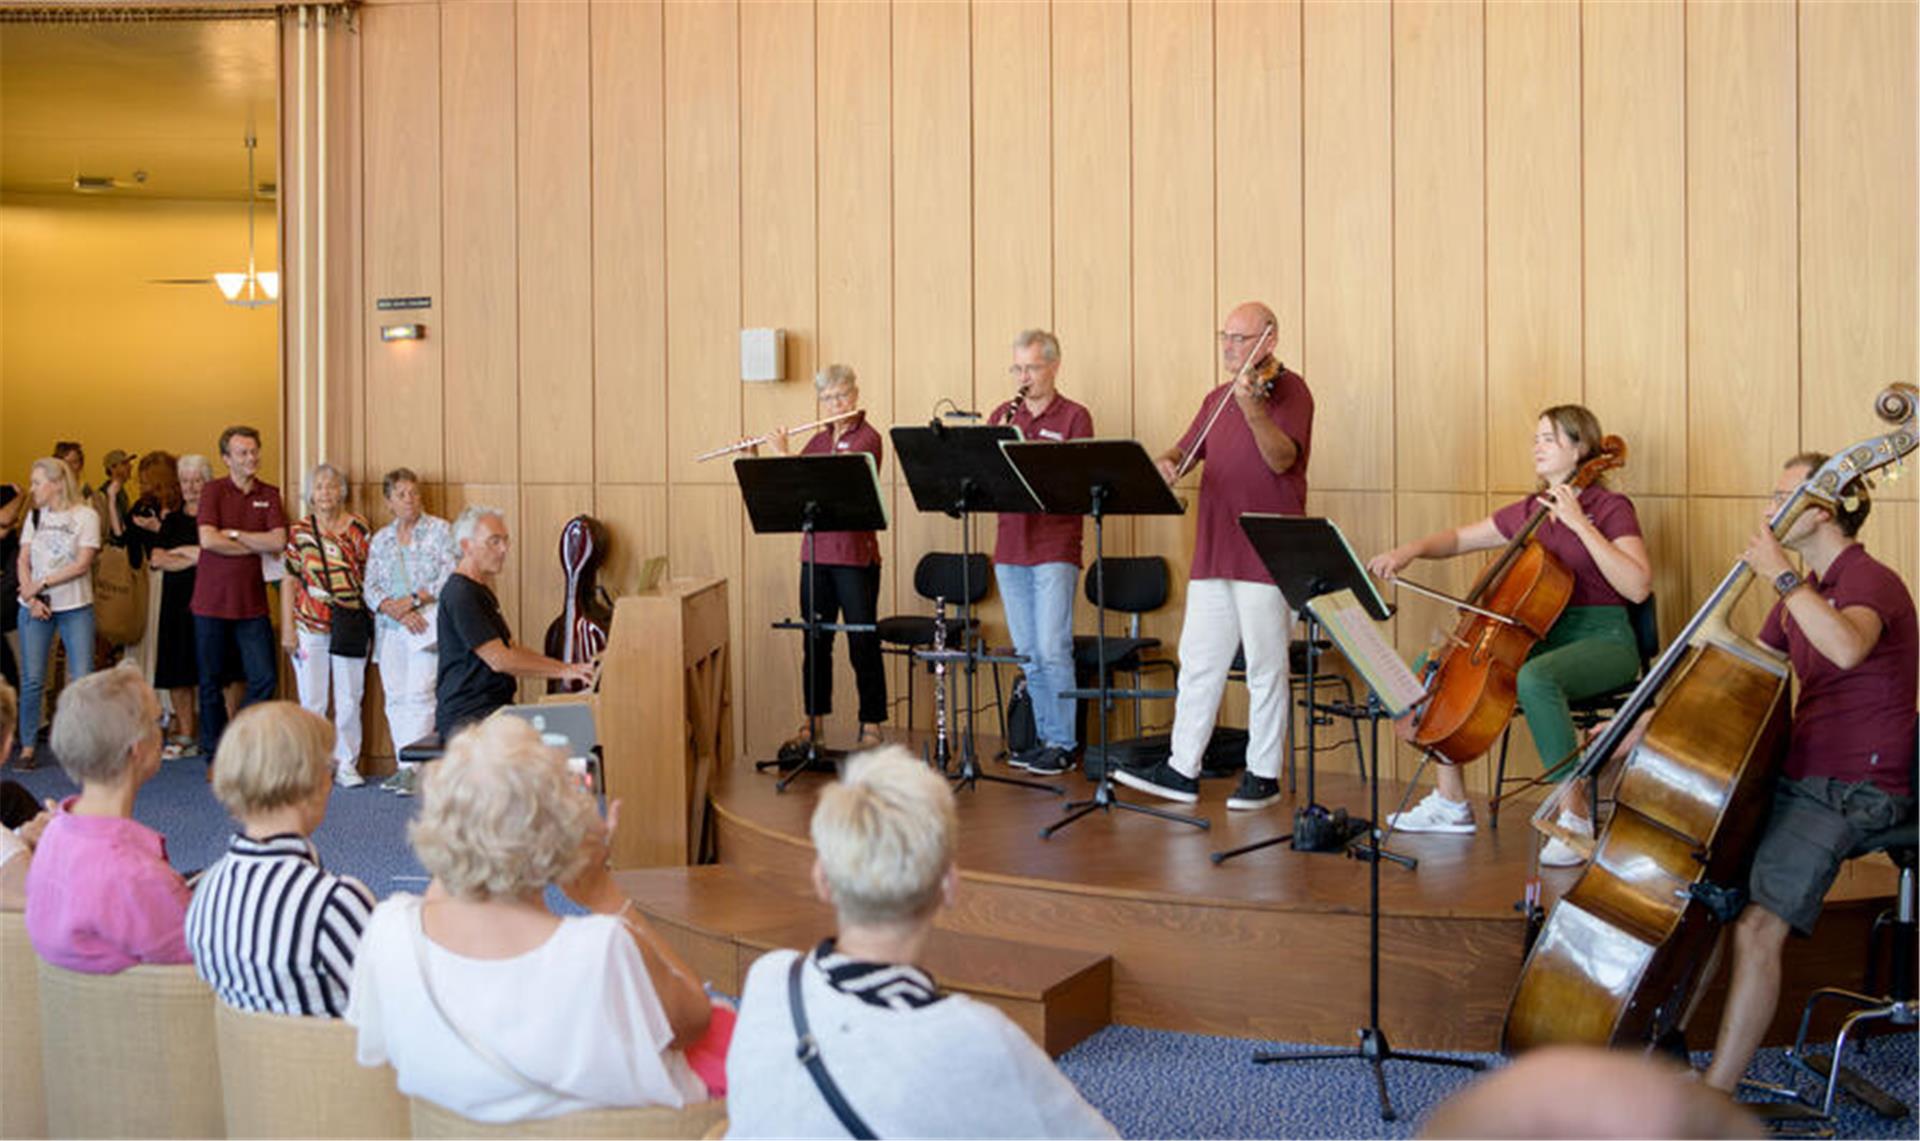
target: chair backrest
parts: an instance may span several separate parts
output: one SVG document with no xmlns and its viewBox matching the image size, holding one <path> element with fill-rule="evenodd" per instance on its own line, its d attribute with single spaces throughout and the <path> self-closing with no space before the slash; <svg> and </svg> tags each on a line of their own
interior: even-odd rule
<svg viewBox="0 0 1920 1141">
<path fill-rule="evenodd" d="M 394 1073 L 388 1066 L 364 1067 L 355 1061 L 356 1029 L 339 1019 L 247 1012 L 216 1002 L 214 1018 L 226 1126 L 230 1136 L 269 1138 L 379 1138 L 408 1136 L 410 1129 L 409 1100 L 396 1090 Z"/>
<path fill-rule="evenodd" d="M 931 552 L 922 556 L 916 567 L 914 581 L 915 591 L 928 602 L 943 598 L 952 605 L 977 603 L 986 596 L 993 582 L 990 560 L 983 552 L 964 557 L 953 552 Z"/>
<path fill-rule="evenodd" d="M 503 1124 L 479 1123 L 422 1098 L 411 1099 L 411 1136 L 416 1139 L 447 1138 L 497 1139 L 502 1138 L 640 1138 L 703 1138 L 714 1124 L 726 1118 L 725 1099 L 712 1100 L 677 1109 L 661 1106 L 592 1110 L 554 1117 Z"/>
<path fill-rule="evenodd" d="M 1628 611 L 1629 622 L 1633 631 L 1639 656 L 1642 676 L 1660 653 L 1660 642 L 1656 596 L 1651 592 L 1641 602 L 1629 604 Z"/>
<path fill-rule="evenodd" d="M 41 961 L 37 965 L 41 1014 L 43 1076 L 49 1134 L 58 1137 L 225 1137 L 225 1128 L 211 991 L 189 965 L 137 966 L 115 975 L 80 974 Z"/>
<path fill-rule="evenodd" d="M 42 1084 L 42 1050 L 37 957 L 28 939 L 22 913 L 0 911 L 0 995 L 4 995 L 4 1019 L 0 1021 L 0 1138 L 35 1138 L 48 1136 L 45 1096 Z"/>
<path fill-rule="evenodd" d="M 1167 602 L 1169 579 L 1165 558 L 1158 556 L 1122 557 L 1109 556 L 1096 561 L 1085 577 L 1084 594 L 1089 603 L 1099 606 L 1104 578 L 1105 606 L 1108 610 L 1137 615 L 1159 609 Z"/>
</svg>

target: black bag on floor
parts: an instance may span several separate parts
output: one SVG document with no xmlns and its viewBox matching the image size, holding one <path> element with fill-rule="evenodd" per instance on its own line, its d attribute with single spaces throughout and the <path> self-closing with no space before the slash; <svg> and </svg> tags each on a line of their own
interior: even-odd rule
<svg viewBox="0 0 1920 1141">
<path fill-rule="evenodd" d="M 1244 769 L 1248 735 L 1245 729 L 1217 725 L 1202 760 L 1201 779 L 1237 776 Z M 1125 768 L 1149 767 L 1168 758 L 1171 752 L 1170 734 L 1156 734 L 1110 742 L 1110 751 L 1116 763 Z M 1098 744 L 1087 744 L 1083 756 L 1083 770 L 1089 780 L 1099 780 L 1104 772 Z"/>
<path fill-rule="evenodd" d="M 1021 675 L 1015 678 L 1012 684 L 1012 691 L 1006 706 L 1006 746 L 1009 756 L 1015 756 L 1039 746 L 1034 718 L 1032 701 L 1025 677 Z"/>
</svg>

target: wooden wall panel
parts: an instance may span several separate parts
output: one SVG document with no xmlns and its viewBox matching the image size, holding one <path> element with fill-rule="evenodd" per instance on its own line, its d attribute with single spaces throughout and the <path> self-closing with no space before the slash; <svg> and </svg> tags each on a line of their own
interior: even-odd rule
<svg viewBox="0 0 1920 1141">
<path fill-rule="evenodd" d="M 593 479 L 593 435 L 582 429 L 593 421 L 593 280 L 592 197 L 589 98 L 588 8 L 585 0 L 554 0 L 537 4 L 516 4 L 517 137 L 521 399 L 519 412 L 521 479 L 551 482 L 584 482 Z"/>
<path fill-rule="evenodd" d="M 1630 465 L 1616 480 L 1623 489 L 1682 495 L 1687 489 L 1687 406 L 1685 26 L 1682 5 L 1657 2 L 1582 4 L 1585 397 L 1608 431 L 1623 435 L 1632 450 Z"/>
<path fill-rule="evenodd" d="M 1198 410 L 1203 396 L 1221 380 L 1214 336 L 1221 315 L 1215 298 L 1213 189 L 1212 32 L 1207 9 L 1199 6 L 1136 3 L 1132 10 L 1131 63 L 1132 90 L 1156 94 L 1135 103 L 1132 116 L 1132 198 L 1135 414 L 1150 451 L 1157 454 L 1173 443 Z M 1183 578 L 1192 549 L 1189 543 L 1162 549 Z M 1183 486 L 1197 488 L 1197 467 Z"/>
<path fill-rule="evenodd" d="M 1799 103 L 1801 446 L 1832 452 L 1863 435 L 1873 422 L 1866 411 L 1875 393 L 1891 380 L 1916 378 L 1916 193 L 1916 10 L 1913 4 L 1839 3 L 1802 5 L 1799 11 L 1800 99 Z M 1882 484 L 1882 498 L 1912 498 L 1913 481 Z"/>
<path fill-rule="evenodd" d="M 1534 487 L 1529 444 L 1541 408 L 1582 399 L 1581 266 L 1580 8 L 1551 0 L 1526 0 L 1486 6 L 1486 272 L 1488 485 L 1495 489 L 1523 491 Z"/>
<path fill-rule="evenodd" d="M 1302 223 L 1301 5 L 1295 0 L 1226 0 L 1215 7 L 1216 113 L 1217 293 L 1222 314 L 1238 303 L 1256 299 L 1265 302 L 1276 314 L 1275 354 L 1295 368 L 1301 360 L 1303 308 Z"/>
<path fill-rule="evenodd" d="M 1395 362 L 1394 408 L 1398 451 L 1397 486 L 1406 489 L 1473 491 L 1485 487 L 1486 441 L 1483 80 L 1481 9 L 1476 6 L 1401 2 L 1393 8 L 1394 165 L 1393 169 Z"/>
<path fill-rule="evenodd" d="M 519 307 L 517 261 L 517 183 L 505 175 L 516 166 L 515 23 L 513 8 L 505 5 L 458 5 L 442 7 L 441 148 L 447 167 L 462 174 L 442 182 L 445 232 L 459 237 L 446 246 L 442 338 L 450 409 L 446 425 L 446 478 L 461 482 L 511 482 L 519 478 Z"/>
<path fill-rule="evenodd" d="M 664 481 L 667 472 L 665 191 L 664 162 L 663 14 L 658 0 L 595 0 L 591 10 L 593 242 L 594 452 L 596 478 L 605 481 Z"/>
<path fill-rule="evenodd" d="M 1693 612 L 1696 597 L 1689 589 L 1692 545 L 1688 529 L 1687 502 L 1684 497 L 1640 495 L 1633 498 L 1653 572 L 1653 587 L 1663 644 L 1678 632 Z M 1709 553 L 1728 566 L 1739 553 L 1739 549 Z"/>
<path fill-rule="evenodd" d="M 1153 453 L 1171 444 L 1176 427 L 1166 423 L 1138 424 L 1133 413 L 1131 243 L 1129 237 L 1129 26 L 1127 5 L 1119 0 L 1056 6 L 1052 26 L 1054 177 L 1054 329 L 1064 347 L 1060 383 L 1068 394 L 1088 407 L 1098 437 L 1137 438 Z M 1119 517 L 1106 524 L 1105 547 L 1110 555 L 1125 555 L 1134 552 L 1132 521 Z M 1095 615 L 1082 592 L 1076 595 L 1076 630 L 1093 630 Z M 1093 559 L 1091 526 L 1084 538 L 1087 564 Z"/>
<path fill-rule="evenodd" d="M 900 334 L 894 338 L 894 402 L 903 419 L 920 418 L 944 395 L 962 401 L 977 399 L 983 412 L 991 407 L 995 373 L 982 373 L 989 383 L 979 394 L 974 394 L 970 98 L 969 11 L 963 4 L 898 4 L 893 11 L 892 48 L 895 64 L 892 77 L 893 307 Z M 890 482 L 901 482 L 896 464 L 884 473 Z"/>
<path fill-rule="evenodd" d="M 611 537 L 608 558 L 600 577 L 607 590 L 616 597 L 637 591 L 643 565 L 649 558 L 668 555 L 669 533 L 666 488 L 663 484 L 603 484 L 595 487 L 595 513 L 609 528 Z"/>
<path fill-rule="evenodd" d="M 1309 475 L 1317 488 L 1391 490 L 1395 485 L 1394 374 L 1392 54 L 1391 9 L 1382 1 L 1341 4 L 1306 3 L 1303 12 L 1303 96 L 1305 301 L 1304 376 L 1315 394 L 1315 451 Z"/>
<path fill-rule="evenodd" d="M 744 431 L 753 435 L 817 418 L 813 382 L 816 315 L 813 10 L 808 6 L 755 1 L 741 5 L 741 187 L 742 323 L 747 327 L 786 327 L 786 381 L 743 385 Z M 798 634 L 769 631 L 769 622 L 800 614 L 793 586 L 800 544 L 797 536 L 757 536 L 749 530 L 744 537 L 744 588 L 729 600 L 742 611 L 746 636 L 769 651 L 744 655 L 744 747 L 756 756 L 771 756 L 793 728 L 802 705 Z M 731 459 L 712 461 L 711 467 L 729 467 Z"/>
<path fill-rule="evenodd" d="M 366 384 L 380 395 L 380 413 L 367 419 L 367 466 L 376 473 L 401 465 L 414 467 L 426 480 L 438 480 L 445 471 L 443 445 L 442 350 L 439 338 L 390 344 L 379 343 L 375 298 L 387 296 L 441 296 L 439 12 L 431 7 L 399 7 L 364 13 L 362 58 L 365 95 L 365 294 L 358 304 L 368 314 Z"/>
<path fill-rule="evenodd" d="M 725 465 L 696 465 L 693 454 L 743 435 L 738 357 L 740 318 L 740 191 L 737 12 L 733 4 L 675 4 L 664 5 L 665 160 L 667 367 L 668 473 L 675 483 L 725 484 L 731 494 L 733 479 Z M 699 526 L 716 526 L 719 516 L 707 515 Z M 687 541 L 680 532 L 676 510 L 675 544 Z"/>
<path fill-rule="evenodd" d="M 1795 85 L 1784 80 L 1796 74 L 1794 9 L 1786 5 L 1694 5 L 1688 6 L 1686 35 L 1689 490 L 1695 494 L 1740 495 L 1770 488 L 1780 460 L 1796 451 L 1799 439 L 1795 133 Z"/>
<path fill-rule="evenodd" d="M 1705 599 L 1742 554 L 1763 521 L 1770 504 L 1765 498 L 1695 496 L 1687 502 L 1688 554 L 1688 593 L 1696 608 Z M 1766 583 L 1751 583 L 1732 613 L 1731 626 L 1741 637 L 1755 637 L 1776 596 Z"/>
<path fill-rule="evenodd" d="M 1005 378 L 1013 335 L 1026 328 L 1050 328 L 1053 322 L 1051 83 L 1048 4 L 1034 0 L 1009 0 L 972 6 L 975 376 L 984 389 L 979 401 L 993 403 L 1012 386 Z"/>
<path fill-rule="evenodd" d="M 888 212 L 875 206 L 891 199 L 890 156 L 891 138 L 888 73 L 874 63 L 888 57 L 891 41 L 889 9 L 852 0 L 834 0 L 817 6 L 817 45 L 820 279 L 819 284 L 820 362 L 850 362 L 863 378 L 862 395 L 870 417 L 882 430 L 894 423 L 891 298 L 892 232 Z M 903 417 L 918 418 L 921 409 L 901 410 Z"/>
</svg>

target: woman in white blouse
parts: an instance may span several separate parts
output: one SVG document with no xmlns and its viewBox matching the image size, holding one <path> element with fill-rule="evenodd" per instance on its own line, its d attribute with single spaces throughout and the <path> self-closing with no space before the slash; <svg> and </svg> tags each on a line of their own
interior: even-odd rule
<svg viewBox="0 0 1920 1141">
<path fill-rule="evenodd" d="M 383 494 L 394 520 L 374 534 L 363 589 L 365 601 L 376 611 L 376 650 L 390 734 L 396 750 L 429 735 L 433 731 L 437 674 L 436 607 L 439 595 L 459 556 L 448 521 L 424 512 L 416 472 L 401 466 L 383 478 Z M 404 796 L 414 793 L 417 777 L 414 764 L 404 763 L 383 787 Z"/>
<path fill-rule="evenodd" d="M 678 1107 L 710 1097 L 702 1071 L 723 1084 L 725 1047 L 707 1034 L 713 1011 L 696 974 L 655 933 L 614 883 L 606 863 L 612 819 L 603 825 L 592 799 L 567 772 L 563 757 L 518 717 L 497 715 L 457 734 L 422 782 L 423 804 L 409 832 L 416 853 L 433 879 L 424 898 L 400 893 L 378 904 L 360 943 L 345 1019 L 357 1027 L 360 1064 L 392 1064 L 401 1093 L 427 1099 L 470 1118 L 495 1123 L 553 1116 L 593 1108 L 657 1104 Z M 550 883 L 593 914 L 563 919 L 548 909 L 542 893 Z"/>
<path fill-rule="evenodd" d="M 22 681 L 19 716 L 20 769 L 34 768 L 44 686 L 56 631 L 66 646 L 69 683 L 91 673 L 95 631 L 91 568 L 101 546 L 101 522 L 97 513 L 81 499 L 71 468 L 60 459 L 44 458 L 32 463 L 30 489 L 32 506 L 22 527 L 18 571 L 19 634 L 22 648 Z"/>
</svg>

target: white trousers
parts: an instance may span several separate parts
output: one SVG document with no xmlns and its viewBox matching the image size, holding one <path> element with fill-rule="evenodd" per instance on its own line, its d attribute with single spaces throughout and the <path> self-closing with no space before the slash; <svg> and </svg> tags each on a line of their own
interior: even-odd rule
<svg viewBox="0 0 1920 1141">
<path fill-rule="evenodd" d="M 331 696 L 336 740 L 333 754 L 336 766 L 357 765 L 362 745 L 361 705 L 364 697 L 366 659 L 341 657 L 330 654 L 328 634 L 298 630 L 297 637 L 301 653 L 293 658 L 292 665 L 302 708 L 326 718 Z"/>
<path fill-rule="evenodd" d="M 1245 645 L 1249 699 L 1247 769 L 1259 777 L 1277 778 L 1289 713 L 1288 672 L 1292 616 L 1280 591 L 1275 585 L 1210 577 L 1189 582 L 1184 623 L 1178 649 L 1180 664 L 1174 722 L 1171 734 L 1171 766 L 1186 776 L 1198 776 L 1213 729 L 1235 651 Z"/>
<path fill-rule="evenodd" d="M 382 631 L 378 639 L 377 660 L 385 697 L 385 711 L 395 751 L 432 733 L 435 719 L 437 674 L 437 646 L 421 647 L 418 641 L 405 635 Z"/>
</svg>

